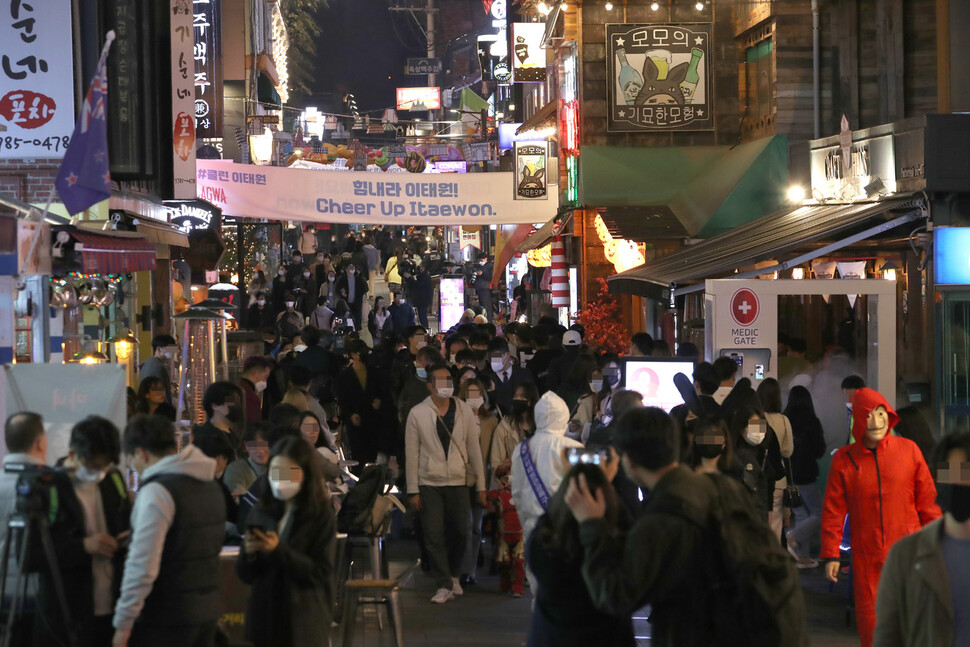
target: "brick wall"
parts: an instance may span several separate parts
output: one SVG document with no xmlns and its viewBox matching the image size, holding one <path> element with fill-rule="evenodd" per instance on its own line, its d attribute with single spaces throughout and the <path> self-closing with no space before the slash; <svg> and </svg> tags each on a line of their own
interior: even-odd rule
<svg viewBox="0 0 970 647">
<path fill-rule="evenodd" d="M 60 160 L 36 159 L 0 159 L 0 194 L 10 196 L 27 203 L 45 203 L 58 171 Z"/>
</svg>

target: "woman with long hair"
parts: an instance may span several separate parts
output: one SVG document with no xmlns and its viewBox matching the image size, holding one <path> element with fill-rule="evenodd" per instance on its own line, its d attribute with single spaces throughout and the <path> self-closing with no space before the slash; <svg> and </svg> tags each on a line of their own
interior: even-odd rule
<svg viewBox="0 0 970 647">
<path fill-rule="evenodd" d="M 803 504 L 793 510 L 794 526 L 788 530 L 786 541 L 788 550 L 796 560 L 797 568 L 812 568 L 818 565 L 817 561 L 810 558 L 808 554 L 813 542 L 819 541 L 823 496 L 817 482 L 819 475 L 818 459 L 824 457 L 826 446 L 822 424 L 816 414 L 811 394 L 808 389 L 802 386 L 791 387 L 785 412 L 792 426 L 794 449 L 791 459 L 793 482 L 798 488 Z"/>
<path fill-rule="evenodd" d="M 141 381 L 136 397 L 136 412 L 148 415 L 158 415 L 174 421 L 176 414 L 176 409 L 165 401 L 166 390 L 163 382 L 159 377 L 150 376 Z"/>
<path fill-rule="evenodd" d="M 707 417 L 692 420 L 687 423 L 692 438 L 688 459 L 689 466 L 697 473 L 719 473 L 737 476 L 732 440 L 727 425 L 722 418 Z"/>
<path fill-rule="evenodd" d="M 485 469 L 486 483 L 491 483 L 491 471 L 487 461 L 495 430 L 499 421 L 497 413 L 492 408 L 485 385 L 482 379 L 469 379 L 460 386 L 458 397 L 472 408 L 478 421 L 478 435 Z M 482 537 L 482 519 L 484 515 L 484 509 L 479 503 L 477 493 L 473 484 L 469 489 L 471 520 L 471 531 L 468 538 L 460 581 L 462 585 L 473 585 L 477 583 L 476 572 Z"/>
<path fill-rule="evenodd" d="M 336 522 L 329 496 L 313 457 L 314 450 L 304 439 L 290 436 L 280 440 L 273 446 L 269 466 L 269 492 L 247 516 L 243 548 L 237 563 L 237 574 L 251 589 L 246 616 L 245 636 L 257 647 L 295 647 L 299 645 L 328 645 L 331 626 L 333 601 L 332 560 L 336 538 Z"/>
<path fill-rule="evenodd" d="M 511 468 L 511 461 L 513 453 L 521 442 L 527 438 L 526 429 L 530 435 L 535 431 L 534 408 L 539 398 L 538 391 L 534 383 L 528 382 L 517 386 L 513 395 L 511 412 L 502 418 L 494 432 L 489 451 L 488 462 L 492 467 L 492 480 L 489 487 L 493 490 L 501 487 L 499 480 L 508 474 Z"/>
<path fill-rule="evenodd" d="M 615 530 L 622 515 L 616 494 L 601 467 L 589 464 L 577 464 L 570 469 L 550 502 L 546 513 L 539 518 L 526 549 L 526 561 L 538 584 L 527 647 L 584 647 L 590 645 L 631 646 L 635 644 L 630 616 L 616 617 L 597 611 L 590 597 L 582 575 L 584 553 L 579 534 L 579 526 L 565 501 L 565 494 L 571 480 L 583 476 L 592 495 L 602 491 L 606 504 L 605 522 Z"/>
<path fill-rule="evenodd" d="M 764 409 L 756 393 L 751 391 L 742 400 L 731 416 L 730 429 L 731 439 L 741 471 L 741 482 L 751 494 L 758 509 L 762 511 L 766 523 L 773 503 L 774 484 L 784 473 L 778 441 L 767 422 Z"/>
<path fill-rule="evenodd" d="M 765 412 L 766 422 L 777 438 L 783 465 L 787 464 L 793 452 L 792 427 L 790 421 L 782 412 L 782 396 L 779 382 L 773 378 L 768 378 L 763 380 L 757 389 L 757 394 Z M 781 476 L 775 483 L 773 495 L 772 509 L 769 513 L 769 525 L 776 536 L 781 541 L 783 522 L 783 496 L 785 488 L 788 484 L 786 467 Z"/>
</svg>

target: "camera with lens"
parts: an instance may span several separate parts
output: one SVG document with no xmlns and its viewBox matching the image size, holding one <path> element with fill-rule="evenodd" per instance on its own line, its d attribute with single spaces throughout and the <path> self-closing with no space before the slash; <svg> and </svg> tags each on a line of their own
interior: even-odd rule
<svg viewBox="0 0 970 647">
<path fill-rule="evenodd" d="M 51 490 L 56 487 L 57 469 L 42 465 L 20 464 L 10 464 L 4 467 L 7 473 L 20 473 L 16 486 L 17 497 L 15 509 L 17 513 L 28 515 L 35 514 L 46 514 L 51 500 Z"/>
</svg>

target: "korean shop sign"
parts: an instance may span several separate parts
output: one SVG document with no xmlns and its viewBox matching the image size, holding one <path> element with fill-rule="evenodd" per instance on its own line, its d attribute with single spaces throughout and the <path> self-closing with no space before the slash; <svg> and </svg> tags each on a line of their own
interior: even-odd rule
<svg viewBox="0 0 970 647">
<path fill-rule="evenodd" d="M 711 51 L 712 24 L 708 23 L 659 25 L 649 24 L 606 24 L 607 44 L 607 70 L 608 130 L 615 132 L 629 131 L 710 130 L 714 129 Z"/>
</svg>

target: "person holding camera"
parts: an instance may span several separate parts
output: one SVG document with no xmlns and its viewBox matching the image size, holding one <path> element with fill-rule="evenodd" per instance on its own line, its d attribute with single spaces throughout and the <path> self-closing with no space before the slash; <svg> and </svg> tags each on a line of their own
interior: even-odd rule
<svg viewBox="0 0 970 647">
<path fill-rule="evenodd" d="M 285 437 L 274 445 L 269 466 L 269 490 L 246 516 L 243 549 L 237 564 L 237 575 L 252 587 L 246 614 L 245 636 L 257 647 L 281 647 L 328 644 L 332 620 L 333 597 L 332 578 L 336 533 L 336 520 L 327 490 L 316 463 L 314 449 L 301 437 Z"/>
<path fill-rule="evenodd" d="M 49 512 L 56 516 L 50 527 L 52 542 L 71 620 L 80 639 L 79 647 L 109 647 L 113 638 L 112 614 L 120 589 L 126 547 L 130 534 L 129 519 L 131 504 L 123 476 L 114 466 L 119 463 L 120 447 L 119 431 L 110 420 L 96 416 L 89 416 L 75 425 L 71 432 L 68 455 L 64 463 L 72 488 L 58 488 L 58 504 L 51 503 Z M 45 569 L 41 571 L 34 628 L 34 645 L 70 644 L 68 629 L 64 624 L 52 572 Z M 42 549 L 39 542 L 33 551 L 36 556 Z"/>
<path fill-rule="evenodd" d="M 139 475 L 141 484 L 131 515 L 132 534 L 124 569 L 120 596 L 115 609 L 113 647 L 213 647 L 220 609 L 220 557 L 227 511 L 222 488 L 215 479 L 216 461 L 208 457 L 196 446 L 190 445 L 178 454 L 173 423 L 158 416 L 136 416 L 127 423 L 122 446 L 130 464 Z"/>
</svg>

